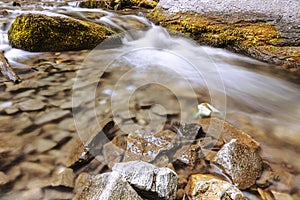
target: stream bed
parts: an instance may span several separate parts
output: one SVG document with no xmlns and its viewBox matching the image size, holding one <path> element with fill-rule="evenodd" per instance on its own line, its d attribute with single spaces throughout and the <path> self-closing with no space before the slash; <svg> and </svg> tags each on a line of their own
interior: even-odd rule
<svg viewBox="0 0 300 200">
<path fill-rule="evenodd" d="M 1 1 L 0 6 L 0 50 L 5 51 L 5 57 L 24 81 L 17 86 L 0 77 L 0 126 L 1 148 L 8 152 L 7 158 L 2 158 L 2 169 L 13 181 L 0 189 L 0 199 L 58 199 L 62 196 L 69 200 L 73 195 L 71 189 L 47 187 L 52 175 L 60 167 L 70 166 L 75 163 L 79 148 L 78 143 L 79 138 L 85 145 L 94 137 L 100 124 L 106 124 L 108 119 L 113 118 L 119 129 L 116 134 L 127 134 L 138 129 L 143 129 L 149 132 L 158 132 L 168 123 L 173 120 L 185 122 L 197 122 L 200 118 L 196 115 L 198 104 L 209 103 L 219 110 L 215 115 L 231 123 L 250 135 L 261 144 L 262 157 L 279 168 L 282 167 L 282 177 L 286 178 L 285 183 L 280 189 L 284 192 L 299 194 L 300 170 L 299 154 L 300 135 L 300 89 L 299 85 L 278 78 L 271 74 L 261 73 L 259 69 L 270 67 L 269 65 L 225 50 L 198 45 L 190 39 L 174 34 L 168 33 L 164 28 L 154 25 L 144 17 L 145 13 L 130 10 L 125 14 L 109 12 L 101 9 L 76 8 L 77 2 L 71 1 L 23 1 L 21 7 L 12 6 L 12 1 Z M 8 45 L 7 32 L 15 16 L 28 12 L 38 12 L 46 14 L 69 16 L 98 23 L 103 23 L 123 33 L 103 42 L 96 49 L 79 51 L 31 53 L 12 48 Z M 105 171 L 104 167 L 100 169 L 95 165 L 85 170 L 94 173 Z"/>
</svg>

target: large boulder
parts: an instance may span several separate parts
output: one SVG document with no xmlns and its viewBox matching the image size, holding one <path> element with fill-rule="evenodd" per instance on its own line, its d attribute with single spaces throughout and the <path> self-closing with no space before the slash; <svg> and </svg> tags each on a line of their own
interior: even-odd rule
<svg viewBox="0 0 300 200">
<path fill-rule="evenodd" d="M 283 66 L 280 70 L 275 69 L 276 73 L 280 73 L 284 76 L 288 76 L 295 81 L 300 73 L 300 39 L 299 35 L 300 27 L 300 12 L 298 8 L 300 4 L 298 0 L 285 1 L 284 6 L 276 1 L 266 0 L 268 1 L 253 0 L 255 1 L 239 0 L 193 0 L 189 1 L 179 0 L 160 0 L 157 6 L 148 16 L 154 22 L 166 27 L 171 30 L 179 31 L 196 40 L 201 44 L 219 47 L 225 47 L 234 51 L 250 56 L 259 60 Z M 281 72 L 282 70 L 292 72 L 288 74 Z"/>
<path fill-rule="evenodd" d="M 8 36 L 9 42 L 12 47 L 21 49 L 32 52 L 59 51 L 90 49 L 95 47 L 106 38 L 114 33 L 113 31 L 101 25 L 82 21 L 67 17 L 53 16 L 49 16 L 41 14 L 22 14 L 16 18 L 8 32 Z"/>
</svg>

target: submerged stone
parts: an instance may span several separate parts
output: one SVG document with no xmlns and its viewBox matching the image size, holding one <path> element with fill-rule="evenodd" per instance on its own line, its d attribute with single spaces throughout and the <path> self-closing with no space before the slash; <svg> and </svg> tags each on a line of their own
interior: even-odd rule
<svg viewBox="0 0 300 200">
<path fill-rule="evenodd" d="M 241 189 L 246 189 L 250 187 L 255 184 L 256 179 L 261 175 L 263 168 L 263 163 L 261 158 L 258 154 L 256 150 L 242 143 L 235 139 L 232 139 L 229 143 L 225 144 L 222 148 L 217 154 L 214 160 L 214 163 L 222 167 L 224 171 L 231 179 L 236 186 Z"/>
<path fill-rule="evenodd" d="M 9 42 L 12 47 L 34 52 L 57 51 L 79 50 L 84 49 L 92 49 L 109 36 L 113 34 L 113 31 L 101 25 L 74 19 L 68 17 L 50 16 L 39 14 L 22 14 L 16 18 L 8 32 L 8 36 Z"/>
</svg>

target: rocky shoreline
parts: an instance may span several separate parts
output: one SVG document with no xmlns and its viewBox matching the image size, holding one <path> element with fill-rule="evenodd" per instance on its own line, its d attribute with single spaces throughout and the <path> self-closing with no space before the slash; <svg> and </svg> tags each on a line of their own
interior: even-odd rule
<svg viewBox="0 0 300 200">
<path fill-rule="evenodd" d="M 288 5 L 290 9 L 286 8 L 278 15 L 275 13 L 281 11 L 274 2 L 270 4 L 269 8 L 264 7 L 265 3 L 255 5 L 246 1 L 241 3 L 235 7 L 229 7 L 233 3 L 227 5 L 226 1 L 211 3 L 204 1 L 190 1 L 186 4 L 179 1 L 174 1 L 164 0 L 159 2 L 155 1 L 115 1 L 101 0 L 99 1 L 82 1 L 78 5 L 85 8 L 97 8 L 114 9 L 121 13 L 126 13 L 128 9 L 134 7 L 138 10 L 140 6 L 149 9 L 145 12 L 150 12 L 147 16 L 151 21 L 167 28 L 168 30 L 177 32 L 192 38 L 200 44 L 209 46 L 225 48 L 231 51 L 248 56 L 267 63 L 273 64 L 273 66 L 259 69 L 259 70 L 299 84 L 300 68 L 300 40 L 299 35 L 300 31 L 299 12 L 292 7 L 299 2 L 289 2 Z M 43 23 L 47 24 L 52 24 L 53 28 L 43 30 L 38 28 L 26 29 L 27 25 L 19 20 L 13 24 L 20 24 L 13 27 L 9 34 L 10 44 L 15 47 L 31 51 L 59 51 L 81 49 L 92 49 L 98 43 L 114 32 L 91 23 L 81 24 L 79 21 L 67 21 L 67 19 L 62 19 L 48 16 L 48 19 L 42 19 Z M 72 27 L 78 31 L 76 33 L 58 34 L 63 31 L 66 25 Z M 31 27 L 35 27 L 38 19 L 32 24 L 27 16 L 27 22 L 31 23 Z M 53 34 L 61 39 L 55 40 L 49 33 Z M 66 24 L 62 27 L 58 26 L 60 23 Z M 18 36 L 19 32 L 22 32 L 23 37 Z M 54 45 L 58 41 L 65 41 Z M 44 45 L 39 45 L 42 40 Z M 58 24 L 55 20 L 61 20 Z M 96 35 L 96 29 L 99 29 Z M 22 42 L 19 38 L 23 38 Z M 252 69 L 251 65 L 248 69 Z M 83 32 L 86 37 L 83 37 Z"/>
<path fill-rule="evenodd" d="M 279 73 L 283 77 L 287 76 L 293 82 L 299 83 L 300 70 L 299 23 L 292 24 L 281 21 L 277 22 L 275 19 L 260 13 L 243 12 L 239 13 L 218 13 L 220 12 L 198 13 L 191 11 L 181 12 L 180 9 L 177 13 L 170 12 L 159 4 L 148 16 L 149 18 L 157 24 L 164 26 L 173 31 L 178 31 L 192 38 L 201 44 L 210 46 L 226 48 L 234 52 L 246 55 L 264 62 L 274 64 L 273 69 L 263 69 L 263 71 L 273 71 L 274 74 Z"/>
<path fill-rule="evenodd" d="M 34 43 L 36 48 L 49 48 L 52 42 L 53 51 L 63 51 L 43 53 L 28 59 L 19 59 L 20 63 L 26 64 L 27 68 L 19 68 L 15 70 L 25 80 L 18 84 L 2 81 L 0 87 L 2 94 L 0 98 L 0 190 L 3 195 L 0 199 L 79 199 L 108 199 L 112 200 L 127 199 L 171 199 L 231 199 L 235 200 L 256 199 L 276 200 L 285 199 L 298 199 L 300 195 L 300 168 L 276 159 L 266 159 L 259 143 L 246 133 L 214 115 L 198 120 L 194 123 L 176 122 L 177 118 L 180 114 L 176 106 L 175 99 L 160 88 L 154 88 L 150 94 L 168 105 L 168 109 L 162 114 L 146 93 L 130 103 L 133 114 L 129 115 L 121 111 L 114 120 L 110 100 L 102 83 L 114 84 L 115 73 L 120 73 L 120 70 L 103 72 L 95 99 L 77 104 L 72 101 L 73 88 L 80 66 L 88 54 L 88 50 L 79 51 L 76 45 L 69 48 L 54 45 L 55 40 L 51 40 L 44 46 L 38 46 L 38 42 Z M 173 31 L 179 31 L 203 44 L 231 49 L 271 63 L 280 64 L 280 69 L 297 75 L 299 71 L 299 44 L 296 36 L 284 37 L 280 30 L 263 16 L 238 14 L 234 16 L 189 13 L 168 13 L 160 8 L 160 4 L 148 14 L 149 18 Z M 88 111 L 81 114 L 84 120 L 90 120 L 96 110 L 98 119 L 106 119 L 98 132 L 110 138 L 107 143 L 97 143 L 98 135 L 86 127 L 85 132 L 91 142 L 83 144 L 77 133 L 72 113 L 84 110 Z M 149 112 L 157 117 L 156 120 L 162 121 L 166 115 L 167 121 L 163 130 L 154 134 L 150 131 L 140 129 L 126 134 L 116 124 L 127 126 L 147 124 L 148 116 L 144 114 Z M 99 81 L 100 77 L 95 80 L 88 80 L 81 85 L 80 95 L 84 96 L 88 85 L 95 81 Z M 31 51 L 30 42 L 24 46 L 15 46 Z M 119 8 L 115 1 L 109 4 L 110 9 Z M 148 1 L 143 1 L 132 5 L 143 6 Z M 55 24 L 62 19 L 48 17 L 46 21 L 56 19 Z M 95 43 L 84 47 L 82 49 L 91 49 Z M 83 23 L 85 30 L 87 24 L 76 19 L 76 23 Z M 184 109 L 192 109 L 186 103 Z M 35 15 L 39 19 L 45 15 Z M 109 35 L 114 34 L 105 28 Z M 121 96 L 119 102 L 125 101 Z M 60 39 L 67 43 L 68 39 Z M 191 97 L 183 95 L 187 100 Z M 29 19 L 35 16 L 29 14 Z M 102 34 L 99 40 L 103 40 Z"/>
</svg>

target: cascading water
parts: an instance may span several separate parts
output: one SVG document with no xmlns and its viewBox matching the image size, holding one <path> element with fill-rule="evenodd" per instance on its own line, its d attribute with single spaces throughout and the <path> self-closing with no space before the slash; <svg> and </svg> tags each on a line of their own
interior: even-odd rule
<svg viewBox="0 0 300 200">
<path fill-rule="evenodd" d="M 128 15 L 121 16 L 99 9 L 85 9 L 73 7 L 74 3 L 60 7 L 42 6 L 40 13 L 66 16 L 70 16 L 99 23 L 105 23 L 116 29 L 124 32 L 110 40 L 106 41 L 90 53 L 90 58 L 97 57 L 96 61 L 100 71 L 110 68 L 123 69 L 119 66 L 126 66 L 127 73 L 118 77 L 115 87 L 107 87 L 103 84 L 104 92 L 117 99 L 126 97 L 118 97 L 118 94 L 128 94 L 127 98 L 142 85 L 148 83 L 157 83 L 165 86 L 177 96 L 191 95 L 194 101 L 185 103 L 190 108 L 181 108 L 182 121 L 191 121 L 195 120 L 193 113 L 197 108 L 197 104 L 201 103 L 198 98 L 209 103 L 222 112 L 222 116 L 242 129 L 248 129 L 244 125 L 245 123 L 266 134 L 260 142 L 267 148 L 268 144 L 277 148 L 283 147 L 281 157 L 286 154 L 285 161 L 300 168 L 295 156 L 299 156 L 298 147 L 300 143 L 298 136 L 300 132 L 300 106 L 298 102 L 300 98 L 300 86 L 253 70 L 249 70 L 250 66 L 267 66 L 267 64 L 220 49 L 200 46 L 191 40 L 178 35 L 169 34 L 164 28 L 153 25 L 144 16 Z M 22 62 L 18 61 L 21 56 L 23 60 L 38 54 L 13 49 L 8 45 L 7 36 L 9 25 L 15 16 L 28 11 L 17 8 L 8 7 L 9 17 L 3 16 L 0 26 L 0 50 L 4 50 L 6 56 L 11 64 L 15 66 L 22 66 Z M 97 73 L 85 74 L 92 82 L 99 77 Z M 256 135 L 255 131 L 251 133 L 255 137 L 261 137 Z M 150 92 L 146 95 L 153 96 Z M 37 55 L 43 56 L 43 52 Z M 116 108 L 115 113 L 119 112 Z M 271 141 L 262 141 L 266 139 Z M 284 152 L 293 152 L 292 154 Z M 83 64 L 87 63 L 87 59 Z"/>
</svg>

